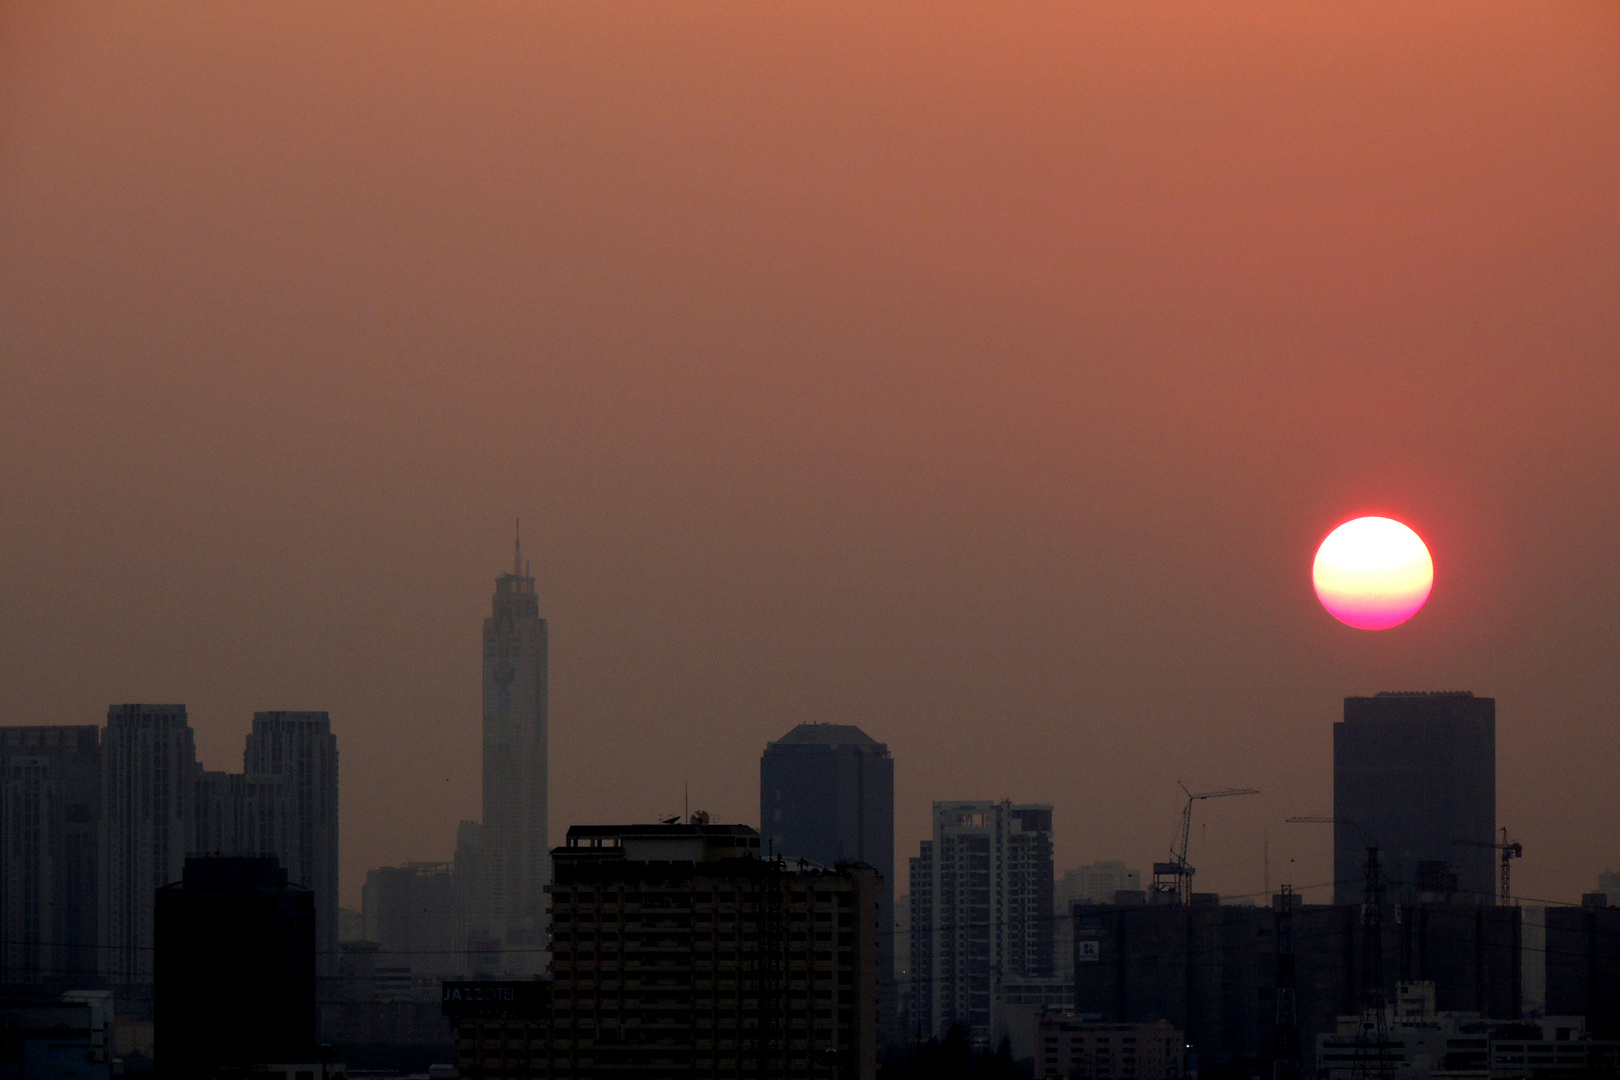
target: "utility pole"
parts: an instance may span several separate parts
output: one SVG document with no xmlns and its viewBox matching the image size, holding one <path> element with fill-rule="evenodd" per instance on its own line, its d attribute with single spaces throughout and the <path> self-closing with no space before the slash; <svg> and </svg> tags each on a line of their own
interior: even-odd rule
<svg viewBox="0 0 1620 1080">
<path fill-rule="evenodd" d="M 1378 847 L 1367 846 L 1366 878 L 1362 911 L 1361 974 L 1361 1014 L 1357 1031 L 1352 1080 L 1389 1080 L 1391 1065 L 1388 1052 L 1388 1015 L 1384 993 L 1381 913 L 1383 889 L 1380 879 Z"/>
</svg>

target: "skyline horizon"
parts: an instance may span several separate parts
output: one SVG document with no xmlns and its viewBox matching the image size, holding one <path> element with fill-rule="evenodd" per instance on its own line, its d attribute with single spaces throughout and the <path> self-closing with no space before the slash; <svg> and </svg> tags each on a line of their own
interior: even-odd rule
<svg viewBox="0 0 1620 1080">
<path fill-rule="evenodd" d="M 410 856 L 383 863 L 374 863 L 355 870 L 348 870 L 340 875 L 339 901 L 346 909 L 359 910 L 359 891 L 368 870 L 414 863 L 443 863 L 451 861 L 455 846 L 456 826 L 465 820 L 481 820 L 481 818 L 460 818 L 443 822 L 448 835 L 448 847 L 442 857 L 432 856 Z M 1305 902 L 1332 902 L 1330 898 L 1320 900 L 1316 894 L 1332 891 L 1336 883 L 1331 872 L 1320 882 L 1295 883 L 1274 875 L 1270 892 L 1264 889 L 1208 890 L 1219 892 L 1223 902 L 1248 899 L 1259 900 L 1275 894 L 1277 888 L 1287 883 L 1306 898 Z M 1087 850 L 1089 854 L 1054 858 L 1055 873 L 1060 878 L 1066 870 L 1087 866 L 1100 861 L 1121 860 L 1139 870 L 1151 864 L 1163 851 L 1157 855 L 1147 852 L 1127 852 L 1095 848 Z M 963 801 L 989 801 L 1038 802 L 1053 805 L 1055 818 L 1061 819 L 1062 802 L 1058 800 L 1026 800 L 1014 792 L 1004 792 L 996 795 L 982 794 L 967 796 L 953 796 L 941 795 L 923 798 L 928 808 L 927 816 L 931 817 L 935 804 Z M 868 721 L 859 722 L 846 718 L 842 719 L 813 719 L 799 721 L 785 732 L 765 739 L 761 746 L 762 754 L 766 744 L 779 740 L 800 724 L 821 725 L 850 724 L 880 743 L 888 745 L 887 740 L 867 730 Z M 1438 689 L 1418 690 L 1385 688 L 1364 694 L 1348 694 L 1345 698 L 1393 695 L 1439 695 L 1461 693 L 1477 696 L 1473 690 Z M 1529 904 L 1580 905 L 1580 892 L 1572 897 L 1534 897 L 1516 894 L 1515 899 Z M 628 824 L 636 823 L 628 818 L 622 821 L 572 821 L 552 827 L 553 839 L 559 841 L 548 845 L 548 849 L 559 846 L 561 837 L 571 825 L 605 824 L 609 823 Z M 1589 892 L 1595 889 L 1598 875 L 1613 869 L 1610 865 L 1589 868 L 1587 875 L 1591 880 L 1579 891 Z M 923 833 L 905 850 L 897 842 L 896 861 L 899 865 L 907 858 L 921 840 L 928 839 L 928 833 Z M 745 817 L 722 823 L 741 824 L 763 830 L 763 823 Z M 196 731 L 193 711 L 188 703 L 176 702 L 181 707 L 187 709 L 188 721 Z M 206 769 L 210 766 L 201 753 L 199 739 L 198 770 Z M 532 572 L 532 561 L 523 568 L 527 580 L 539 580 Z M 154 705 L 163 703 L 150 702 L 116 703 L 108 704 L 109 709 L 128 704 Z M 1331 837 L 1326 843 L 1327 859 L 1330 863 L 1333 857 L 1333 843 Z M 304 709 L 293 710 L 281 709 L 273 710 L 255 709 L 253 713 L 308 711 Z M 354 860 L 342 855 L 343 847 L 340 842 L 340 855 L 345 866 L 358 865 Z M 691 808 L 689 790 L 682 790 L 682 802 Z M 1064 831 L 1060 828 L 1054 828 L 1054 843 L 1060 842 Z M 1329 808 L 1331 809 L 1332 784 L 1330 775 L 1327 789 Z M 655 820 L 669 815 L 656 811 L 647 821 Z M 896 897 L 902 895 L 899 891 L 899 872 L 896 871 Z M 1268 848 L 1271 843 L 1269 833 L 1263 839 L 1263 845 Z M 503 572 L 494 577 L 497 582 L 510 574 Z M 1329 724 L 1328 738 L 1331 743 L 1331 724 L 1340 721 L 1336 719 Z M 1179 777 L 1173 783 L 1180 789 L 1183 782 Z M 549 623 L 549 618 L 542 609 L 541 619 Z M 334 722 L 334 735 L 339 734 L 339 729 Z M 897 809 L 896 821 L 902 820 Z M 329 714 L 331 710 L 317 710 Z M 1200 822 L 1207 828 L 1208 822 Z M 1165 844 L 1166 852 L 1171 845 Z"/>
</svg>

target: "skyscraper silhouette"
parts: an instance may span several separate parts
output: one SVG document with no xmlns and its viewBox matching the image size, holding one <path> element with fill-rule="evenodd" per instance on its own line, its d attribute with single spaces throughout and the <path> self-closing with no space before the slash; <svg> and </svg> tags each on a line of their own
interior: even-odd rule
<svg viewBox="0 0 1620 1080">
<path fill-rule="evenodd" d="M 198 772 L 194 741 L 184 705 L 125 704 L 110 706 L 102 747 L 103 772 L 101 818 L 99 923 L 103 968 L 107 981 L 118 985 L 149 984 L 151 980 L 155 891 L 181 878 L 186 854 L 194 839 L 196 785 Z"/>
<path fill-rule="evenodd" d="M 249 783 L 271 777 L 278 778 L 287 816 L 285 837 L 281 845 L 256 847 L 244 854 L 276 853 L 291 882 L 309 888 L 314 894 L 317 968 L 321 975 L 333 974 L 338 950 L 339 772 L 337 741 L 327 712 L 256 711 L 244 754 L 245 775 Z"/>
<path fill-rule="evenodd" d="M 1391 899 L 1412 903 L 1419 893 L 1453 893 L 1488 905 L 1495 893 L 1495 738 L 1495 701 L 1465 692 L 1384 694 L 1345 698 L 1343 721 L 1334 725 L 1335 902 L 1355 903 L 1360 897 L 1367 846 L 1377 846 Z"/>
<path fill-rule="evenodd" d="M 768 853 L 792 859 L 803 858 L 829 868 L 841 862 L 863 862 L 879 872 L 880 933 L 878 939 L 880 981 L 885 985 L 892 980 L 894 868 L 893 833 L 894 764 L 886 745 L 875 741 L 857 726 L 836 724 L 801 724 L 765 748 L 760 767 L 761 830 Z"/>
<path fill-rule="evenodd" d="M 539 615 L 534 578 L 526 571 L 519 538 L 515 543 L 513 571 L 497 578 L 491 613 L 483 627 L 483 817 L 481 841 L 483 927 L 502 952 L 502 970 L 519 976 L 544 970 L 547 933 L 544 890 L 549 881 L 548 810 L 548 627 Z"/>
<path fill-rule="evenodd" d="M 98 824 L 101 782 L 99 731 L 93 726 L 0 727 L 0 914 L 3 918 L 3 935 L 0 939 L 0 982 L 12 985 L 69 982 L 97 975 L 97 892 Z"/>
</svg>

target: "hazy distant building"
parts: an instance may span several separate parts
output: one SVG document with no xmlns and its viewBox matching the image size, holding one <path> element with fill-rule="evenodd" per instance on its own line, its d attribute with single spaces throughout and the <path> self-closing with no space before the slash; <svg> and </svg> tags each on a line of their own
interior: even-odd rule
<svg viewBox="0 0 1620 1080">
<path fill-rule="evenodd" d="M 315 896 L 319 966 L 323 975 L 333 973 L 338 943 L 338 758 L 336 741 L 326 712 L 257 712 L 246 743 L 243 772 L 199 771 L 195 787 L 194 836 L 191 853 L 219 856 L 275 855 L 293 883 L 312 889 Z"/>
<path fill-rule="evenodd" d="M 0 727 L 0 915 L 4 919 L 0 942 L 0 982 L 11 985 L 79 981 L 96 975 L 98 826 L 101 781 L 99 731 L 93 726 Z"/>
<path fill-rule="evenodd" d="M 449 863 L 411 863 L 404 866 L 379 868 L 368 871 L 362 894 L 362 910 L 365 940 L 378 945 L 385 966 L 410 968 L 413 973 L 460 974 L 465 962 L 460 952 L 453 870 Z"/>
<path fill-rule="evenodd" d="M 1620 906 L 1620 872 L 1612 870 L 1606 870 L 1598 875 L 1597 892 L 1605 897 L 1604 906 Z"/>
<path fill-rule="evenodd" d="M 196 785 L 194 840 L 189 850 L 193 854 L 222 856 L 274 854 L 281 858 L 290 846 L 292 809 L 282 777 L 200 770 Z"/>
<path fill-rule="evenodd" d="M 484 888 L 482 826 L 478 821 L 461 821 L 458 825 L 452 872 L 455 907 L 456 942 L 465 957 L 461 970 L 472 977 L 493 978 L 498 974 L 498 956 L 483 914 L 483 892 Z"/>
<path fill-rule="evenodd" d="M 197 766 L 194 742 L 184 705 L 111 705 L 102 744 L 98 926 L 103 970 L 108 982 L 120 985 L 149 983 L 152 976 L 154 901 L 157 889 L 181 879 L 186 854 L 194 839 Z"/>
<path fill-rule="evenodd" d="M 1065 871 L 1059 883 L 1065 897 L 1070 903 L 1114 904 L 1120 891 L 1135 892 L 1142 890 L 1141 871 L 1128 868 L 1123 860 L 1101 860 Z"/>
<path fill-rule="evenodd" d="M 1056 881 L 1054 887 L 1054 951 L 1056 970 L 1060 976 L 1072 976 L 1073 930 L 1072 909 L 1074 904 L 1115 904 L 1121 892 L 1135 893 L 1142 889 L 1140 871 L 1128 868 L 1125 862 L 1118 860 L 1101 860 L 1065 871 Z"/>
<path fill-rule="evenodd" d="M 768 743 L 760 763 L 760 821 L 766 853 L 831 867 L 843 862 L 862 862 L 878 870 L 882 933 L 879 937 L 879 971 L 884 983 L 892 981 L 894 927 L 894 764 L 886 745 L 874 741 L 856 726 L 832 724 L 800 724 L 777 741 Z"/>
<path fill-rule="evenodd" d="M 243 849 L 246 854 L 276 853 L 291 882 L 310 888 L 314 895 L 317 965 L 323 976 L 335 970 L 338 941 L 339 839 L 339 763 L 337 741 L 327 712 L 269 711 L 255 713 L 244 756 L 246 784 L 263 786 L 263 799 L 276 798 L 280 813 L 285 813 L 285 832 L 275 845 Z M 280 784 L 279 796 L 272 796 L 268 786 L 272 778 Z"/>
<path fill-rule="evenodd" d="M 533 974 L 545 970 L 547 935 L 544 891 L 550 879 L 548 845 L 548 627 L 539 615 L 534 578 L 527 573 L 518 547 L 512 573 L 498 577 L 491 612 L 483 627 L 483 785 L 481 930 L 501 949 L 501 971 L 514 975 Z"/>
<path fill-rule="evenodd" d="M 1344 720 L 1334 725 L 1335 900 L 1348 904 L 1360 900 L 1367 845 L 1378 846 L 1385 884 L 1392 900 L 1416 901 L 1421 893 L 1454 895 L 1489 904 L 1496 894 L 1495 814 L 1495 701 L 1468 693 L 1389 693 L 1344 699 Z"/>
<path fill-rule="evenodd" d="M 985 802 L 935 802 L 933 834 L 910 865 L 912 1021 L 916 1034 L 926 1037 L 943 1033 L 953 1022 L 967 1023 L 976 1042 L 987 1043 L 993 1029 L 995 1003 L 1002 982 L 1050 979 L 1054 976 L 1052 806 Z"/>
<path fill-rule="evenodd" d="M 187 1080 L 209 1080 L 223 1069 L 244 1070 L 253 1065 L 311 1062 L 316 1056 L 315 901 L 311 890 L 291 884 L 276 858 L 198 857 L 185 860 L 182 879 L 157 891 L 155 918 L 155 1033 L 164 1075 Z"/>
</svg>

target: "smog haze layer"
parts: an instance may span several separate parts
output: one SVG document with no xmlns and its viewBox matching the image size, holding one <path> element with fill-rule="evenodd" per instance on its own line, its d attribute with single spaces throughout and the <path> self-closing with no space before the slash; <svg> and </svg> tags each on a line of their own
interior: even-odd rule
<svg viewBox="0 0 1620 1080">
<path fill-rule="evenodd" d="M 691 806 L 754 824 L 763 744 L 804 720 L 858 723 L 896 756 L 898 856 L 914 854 L 934 798 L 1054 802 L 1059 862 L 1164 858 L 1183 780 L 1193 787 L 1257 786 L 1263 795 L 1201 805 L 1191 853 L 1199 888 L 1246 895 L 1269 883 L 1331 880 L 1330 837 L 1285 817 L 1331 813 L 1331 728 L 1346 694 L 1464 688 L 1498 698 L 1499 817 L 1525 845 L 1515 891 L 1569 901 L 1620 860 L 1620 665 L 1620 199 L 1620 6 L 1600 2 L 1133 3 L 1042 4 L 5 5 L 0 33 L 0 708 L 4 723 L 100 723 L 112 701 L 185 701 L 209 768 L 237 768 L 253 709 L 330 709 L 341 747 L 344 891 L 352 904 L 366 867 L 450 855 L 456 820 L 479 815 L 479 626 L 520 516 L 552 640 L 551 826 L 647 819 Z M 1339 625 L 1312 595 L 1311 557 L 1333 526 L 1364 512 L 1406 521 L 1434 553 L 1434 594 L 1409 624 L 1374 634 Z"/>
</svg>

